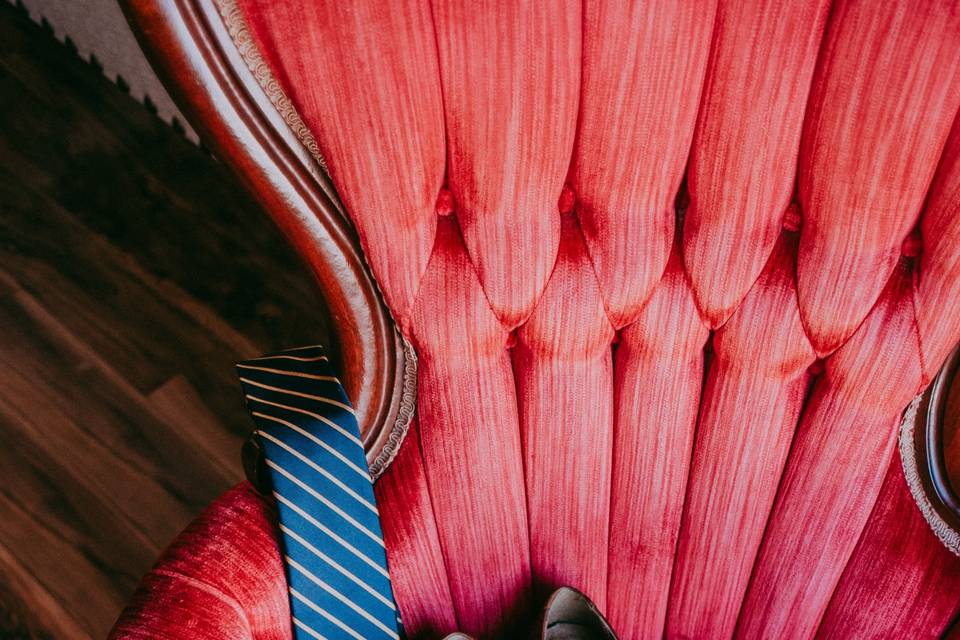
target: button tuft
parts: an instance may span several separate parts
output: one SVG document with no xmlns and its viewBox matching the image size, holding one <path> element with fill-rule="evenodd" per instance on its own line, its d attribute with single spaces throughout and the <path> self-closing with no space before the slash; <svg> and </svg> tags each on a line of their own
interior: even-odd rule
<svg viewBox="0 0 960 640">
<path fill-rule="evenodd" d="M 789 207 L 785 213 L 782 222 L 782 228 L 787 231 L 791 232 L 795 232 L 799 230 L 802 224 L 802 217 L 798 206 L 794 204 Z"/>
<path fill-rule="evenodd" d="M 812 363 L 808 369 L 809 374 L 814 377 L 822 375 L 825 369 L 824 361 L 822 359 L 818 359 Z"/>
<path fill-rule="evenodd" d="M 438 216 L 447 216 L 452 214 L 455 208 L 454 198 L 451 192 L 445 188 L 441 188 L 438 195 L 436 203 L 436 212 Z"/>
<path fill-rule="evenodd" d="M 576 201 L 576 196 L 570 185 L 564 185 L 563 189 L 560 195 L 558 203 L 558 209 L 561 214 L 567 214 L 573 211 Z"/>
<path fill-rule="evenodd" d="M 923 241 L 917 232 L 913 232 L 904 239 L 901 248 L 901 254 L 906 257 L 911 258 L 915 258 L 922 252 L 923 246 Z"/>
</svg>

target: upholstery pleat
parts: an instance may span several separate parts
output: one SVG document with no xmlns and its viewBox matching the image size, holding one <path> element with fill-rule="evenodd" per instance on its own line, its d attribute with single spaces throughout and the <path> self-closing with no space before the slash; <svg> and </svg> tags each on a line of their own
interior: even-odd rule
<svg viewBox="0 0 960 640">
<path fill-rule="evenodd" d="M 760 277 L 729 321 L 714 334 L 714 351 L 704 387 L 669 604 L 668 635 L 695 638 L 730 638 L 773 501 L 804 399 L 815 354 L 804 333 L 797 304 L 793 264 L 797 234 L 783 233 Z"/>
<path fill-rule="evenodd" d="M 687 175 L 690 200 L 683 227 L 684 259 L 701 312 L 714 329 L 727 320 L 762 270 L 772 250 L 795 187 L 797 156 L 806 102 L 830 1 L 791 0 L 786 2 L 766 0 L 721 0 L 718 6 L 712 51 Z"/>
<path fill-rule="evenodd" d="M 670 252 L 674 230 L 674 203 L 687 160 L 706 63 L 716 2 L 674 2 L 670 0 L 625 3 L 605 0 L 586 0 L 584 8 L 583 47 L 583 82 L 576 150 L 571 170 L 571 182 L 579 200 L 578 215 L 606 302 L 608 314 L 618 329 L 636 317 L 664 270 Z"/>
<path fill-rule="evenodd" d="M 696 308 L 676 243 L 662 278 L 640 315 L 621 332 L 614 359 L 614 439 L 609 547 L 608 619 L 621 638 L 657 638 L 662 637 L 672 568 L 688 473 L 688 468 L 703 377 L 704 347 L 709 334 Z"/>
<path fill-rule="evenodd" d="M 398 5 L 371 0 L 352 1 L 274 2 L 267 0 L 239 0 L 256 41 L 307 126 L 315 135 L 338 193 L 357 228 L 368 259 L 393 313 L 403 323 L 433 246 L 436 224 L 435 205 L 444 177 L 445 158 L 443 113 L 440 79 L 430 7 L 426 0 L 416 0 Z"/>
<path fill-rule="evenodd" d="M 801 148 L 799 195 L 804 217 L 798 263 L 799 302 L 809 336 L 822 356 L 840 346 L 868 313 L 897 263 L 900 245 L 917 218 L 960 99 L 960 12 L 944 3 L 925 0 L 880 3 L 869 0 L 837 0 L 833 8 L 810 99 Z"/>
<path fill-rule="evenodd" d="M 440 637 L 457 630 L 457 625 L 444 562 L 420 450 L 419 429 L 414 420 L 396 457 L 374 486 L 388 558 L 392 587 L 405 632 L 409 638 L 425 638 Z"/>
<path fill-rule="evenodd" d="M 529 519 L 531 566 L 536 594 L 544 597 L 560 586 L 572 586 L 584 592 L 599 608 L 606 608 L 608 525 L 609 521 L 612 435 L 613 385 L 611 343 L 615 334 L 604 312 L 599 289 L 574 217 L 566 214 L 563 221 L 560 248 L 556 266 L 534 313 L 518 332 L 513 355 L 524 458 Z M 557 398 L 563 398 L 562 409 L 558 410 Z"/>
<path fill-rule="evenodd" d="M 890 458 L 901 410 L 919 389 L 921 378 L 919 351 L 912 302 L 911 273 L 906 263 L 898 266 L 874 308 L 855 334 L 824 363 L 824 373 L 816 382 L 801 419 L 738 622 L 737 638 L 812 636 L 858 540 L 878 494 Z"/>
<path fill-rule="evenodd" d="M 957 284 L 960 280 L 960 116 L 954 124 L 934 180 L 920 226 L 921 240 L 916 298 L 918 324 L 926 379 L 936 374 L 948 354 L 960 338 L 960 294 L 957 290 Z"/>
<path fill-rule="evenodd" d="M 546 3 L 533 0 L 506 3 L 457 1 L 433 3 L 442 76 L 448 148 L 447 181 L 455 200 L 464 241 L 493 310 L 505 325 L 513 329 L 530 314 L 549 276 L 556 258 L 561 225 L 555 209 L 564 184 L 572 152 L 580 85 L 580 1 L 571 0 Z"/>
<path fill-rule="evenodd" d="M 600 605 L 621 637 L 914 637 L 938 633 L 955 610 L 960 569 L 931 538 L 890 458 L 900 411 L 935 372 L 960 333 L 960 123 L 950 130 L 960 104 L 960 11 L 937 1 L 768 0 L 495 2 L 239 1 L 257 47 L 317 141 L 389 308 L 419 355 L 417 422 L 376 490 L 399 609 L 410 637 L 436 637 L 457 629 L 482 637 L 522 637 L 538 597 L 556 585 L 576 585 Z M 288 604 L 267 503 L 244 488 L 195 526 L 243 551 L 191 539 L 167 553 L 118 628 L 181 629 L 162 615 L 192 601 L 203 609 L 187 622 L 210 636 L 220 624 L 225 637 L 289 638 Z M 201 589 L 178 574 L 219 564 L 219 578 Z M 676 203 L 688 162 L 689 207 L 677 232 Z"/>
<path fill-rule="evenodd" d="M 939 543 L 918 509 L 905 481 L 899 457 L 895 455 L 891 461 L 878 499 L 852 557 L 844 572 L 817 633 L 822 640 L 837 640 L 867 638 L 938 638 L 960 608 L 960 560 Z"/>
<path fill-rule="evenodd" d="M 527 610 L 530 586 L 529 550 L 526 505 L 514 378 L 506 345 L 508 334 L 491 310 L 465 249 L 452 215 L 440 220 L 437 241 L 411 316 L 412 335 L 419 357 L 418 405 L 421 449 L 457 619 L 463 632 L 486 636 L 495 634 L 498 624 L 510 629 Z"/>
</svg>

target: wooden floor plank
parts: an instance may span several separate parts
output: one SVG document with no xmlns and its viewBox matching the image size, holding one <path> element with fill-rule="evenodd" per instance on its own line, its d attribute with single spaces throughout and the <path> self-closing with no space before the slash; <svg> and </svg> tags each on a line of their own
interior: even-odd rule
<svg viewBox="0 0 960 640">
<path fill-rule="evenodd" d="M 90 446 L 99 446 L 115 455 L 117 460 L 148 474 L 166 492 L 193 508 L 201 507 L 225 487 L 225 480 L 218 476 L 204 455 L 191 447 L 179 433 L 169 431 L 145 406 L 145 398 L 111 371 L 97 366 L 95 362 L 78 357 L 78 353 L 62 346 L 70 339 L 62 327 L 49 328 L 50 323 L 30 323 L 38 314 L 27 315 L 20 304 L 4 304 L 14 297 L 0 298 L 0 322 L 7 328 L 0 336 L 0 381 L 0 394 L 8 394 L 12 401 L 25 398 L 23 414 L 29 416 L 40 411 L 47 413 L 45 420 L 56 420 L 55 413 L 81 426 Z"/>
<path fill-rule="evenodd" d="M 0 470 L 0 638 L 103 638 L 138 581 L 170 539 L 220 491 L 242 477 L 238 447 L 251 427 L 233 371 L 233 363 L 265 352 L 304 344 L 329 343 L 329 314 L 307 272 L 276 229 L 221 164 L 177 134 L 9 4 L 0 1 Z"/>
<path fill-rule="evenodd" d="M 62 638 L 81 640 L 94 639 L 74 619 L 72 615 L 38 581 L 34 574 L 20 563 L 15 554 L 4 545 L 0 543 L 0 638 L 25 638 L 34 637 L 52 640 Z M 14 609 L 22 604 L 21 599 L 30 602 L 31 611 Z"/>
<path fill-rule="evenodd" d="M 0 538 L 5 546 L 12 550 L 15 557 L 62 607 L 76 625 L 94 638 L 104 638 L 111 624 L 103 615 L 103 611 L 116 610 L 121 605 L 124 597 L 111 577 L 104 573 L 85 556 L 82 549 L 75 547 L 55 532 L 38 525 L 31 515 L 31 507 L 17 503 L 4 493 L 0 495 Z M 33 623 L 52 633 L 50 621 L 34 618 Z M 26 611 L 33 611 L 33 601 L 25 606 Z"/>
<path fill-rule="evenodd" d="M 203 453 L 222 477 L 232 484 L 243 479 L 242 469 L 237 465 L 237 453 L 241 448 L 243 439 L 223 429 L 222 425 L 203 402 L 200 396 L 184 376 L 177 376 L 166 383 L 150 394 L 147 399 L 148 404 L 155 414 L 174 429 L 190 444 Z"/>
<path fill-rule="evenodd" d="M 12 472 L 0 491 L 13 503 L 28 511 L 34 525 L 57 533 L 60 539 L 83 551 L 100 573 L 110 577 L 110 581 L 118 585 L 117 591 L 121 596 L 136 583 L 144 569 L 150 567 L 165 540 L 152 540 L 122 509 L 123 500 L 103 491 L 101 478 L 87 472 L 90 466 L 75 461 L 82 453 L 69 450 L 50 456 L 50 447 L 34 438 L 28 439 L 11 433 L 11 445 L 4 447 L 0 456 L 5 468 Z M 8 423 L 9 404 L 0 401 L 0 416 Z M 179 517 L 181 525 L 191 516 L 181 508 Z M 119 481 L 130 475 L 121 471 L 117 476 Z M 14 549 L 15 553 L 25 553 L 24 549 Z M 170 526 L 169 536 L 177 532 Z M 120 482 L 114 482 L 110 488 L 118 486 Z M 103 464 L 110 458 L 100 458 Z"/>
</svg>

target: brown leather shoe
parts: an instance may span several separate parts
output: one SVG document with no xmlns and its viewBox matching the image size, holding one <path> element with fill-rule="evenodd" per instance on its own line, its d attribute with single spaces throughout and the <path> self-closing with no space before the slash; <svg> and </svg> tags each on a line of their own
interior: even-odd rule
<svg viewBox="0 0 960 640">
<path fill-rule="evenodd" d="M 542 640 L 617 640 L 616 636 L 606 620 L 592 602 L 582 593 L 574 588 L 562 587 L 554 592 L 545 605 L 540 626 L 540 636 Z M 474 640 L 472 636 L 461 632 L 446 635 L 443 640 Z"/>
<path fill-rule="evenodd" d="M 597 608 L 584 594 L 570 587 L 562 587 L 552 594 L 544 609 L 541 636 L 543 640 L 617 640 L 614 632 Z"/>
</svg>

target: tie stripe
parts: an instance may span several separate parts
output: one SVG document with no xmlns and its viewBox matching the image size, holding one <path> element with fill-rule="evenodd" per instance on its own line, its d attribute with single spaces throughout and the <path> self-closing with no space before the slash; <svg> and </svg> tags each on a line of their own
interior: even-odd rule
<svg viewBox="0 0 960 640">
<path fill-rule="evenodd" d="M 323 467 L 287 443 L 264 430 L 258 430 L 259 436 L 268 440 L 289 453 L 305 464 L 319 473 L 330 482 L 339 488 L 361 505 L 371 511 L 374 515 L 378 515 L 376 507 L 342 481 Z"/>
<path fill-rule="evenodd" d="M 272 368 L 242 364 L 238 364 L 237 368 L 248 370 L 252 370 L 291 376 L 306 378 L 316 380 L 331 382 L 337 382 L 337 378 L 334 376 L 318 375 L 305 372 Z"/>
<path fill-rule="evenodd" d="M 354 410 L 349 405 L 330 398 L 313 394 L 309 394 L 266 384 L 259 382 L 248 377 L 240 376 L 241 383 L 252 385 L 267 390 L 325 403 L 335 406 L 355 415 Z"/>
<path fill-rule="evenodd" d="M 364 637 L 356 632 L 353 628 L 347 625 L 295 589 L 291 588 L 290 592 L 298 602 L 302 603 L 345 632 L 351 637 L 360 640 L 364 640 Z"/>
<path fill-rule="evenodd" d="M 384 546 L 383 540 L 375 533 L 368 529 L 332 502 L 297 478 L 292 474 L 276 463 L 271 460 L 267 460 L 266 463 L 270 468 L 279 473 L 318 500 L 325 506 L 332 510 L 362 533 L 381 546 Z"/>
<path fill-rule="evenodd" d="M 283 352 L 238 364 L 238 373 L 262 448 L 277 507 L 289 590 L 294 637 L 333 640 L 344 638 L 399 640 L 399 625 L 388 574 L 382 533 L 354 411 L 320 347 L 310 347 Z"/>
<path fill-rule="evenodd" d="M 307 569 L 288 556 L 285 557 L 288 564 L 306 577 L 312 582 L 341 602 L 349 608 L 365 619 L 393 637 L 396 637 L 393 631 L 351 600 L 329 585 Z"/>
<path fill-rule="evenodd" d="M 327 418 L 319 414 L 300 408 L 271 401 L 261 397 L 248 394 L 246 398 L 248 402 L 253 401 L 281 409 L 302 414 L 323 422 L 353 443 L 362 449 L 362 443 L 360 439 Z"/>
<path fill-rule="evenodd" d="M 281 530 L 286 536 L 295 541 L 346 577 L 392 610 L 396 610 L 394 604 L 363 581 L 343 567 L 334 560 L 317 548 L 294 532 L 283 525 L 280 525 Z"/>
<path fill-rule="evenodd" d="M 339 460 L 363 478 L 368 478 L 368 471 L 360 467 L 334 448 L 313 434 L 290 422 L 276 417 L 257 412 L 252 412 L 252 416 L 270 420 L 288 427 L 303 436 L 313 441 Z"/>
<path fill-rule="evenodd" d="M 305 357 L 283 354 L 277 354 L 279 355 L 266 356 L 259 358 L 258 361 L 266 361 L 282 359 L 305 362 L 324 361 L 329 361 L 326 356 Z"/>
<path fill-rule="evenodd" d="M 297 629 L 301 630 L 309 636 L 316 639 L 321 640 L 328 640 L 327 638 L 311 628 L 302 622 L 296 617 L 292 615 L 292 621 Z"/>
<path fill-rule="evenodd" d="M 369 567 L 380 574 L 385 578 L 389 578 L 388 573 L 376 562 L 370 558 L 342 537 L 324 525 L 318 520 L 294 504 L 279 493 L 274 492 L 274 496 L 278 502 L 282 504 L 306 521 L 321 531 L 327 536 Z"/>
</svg>

